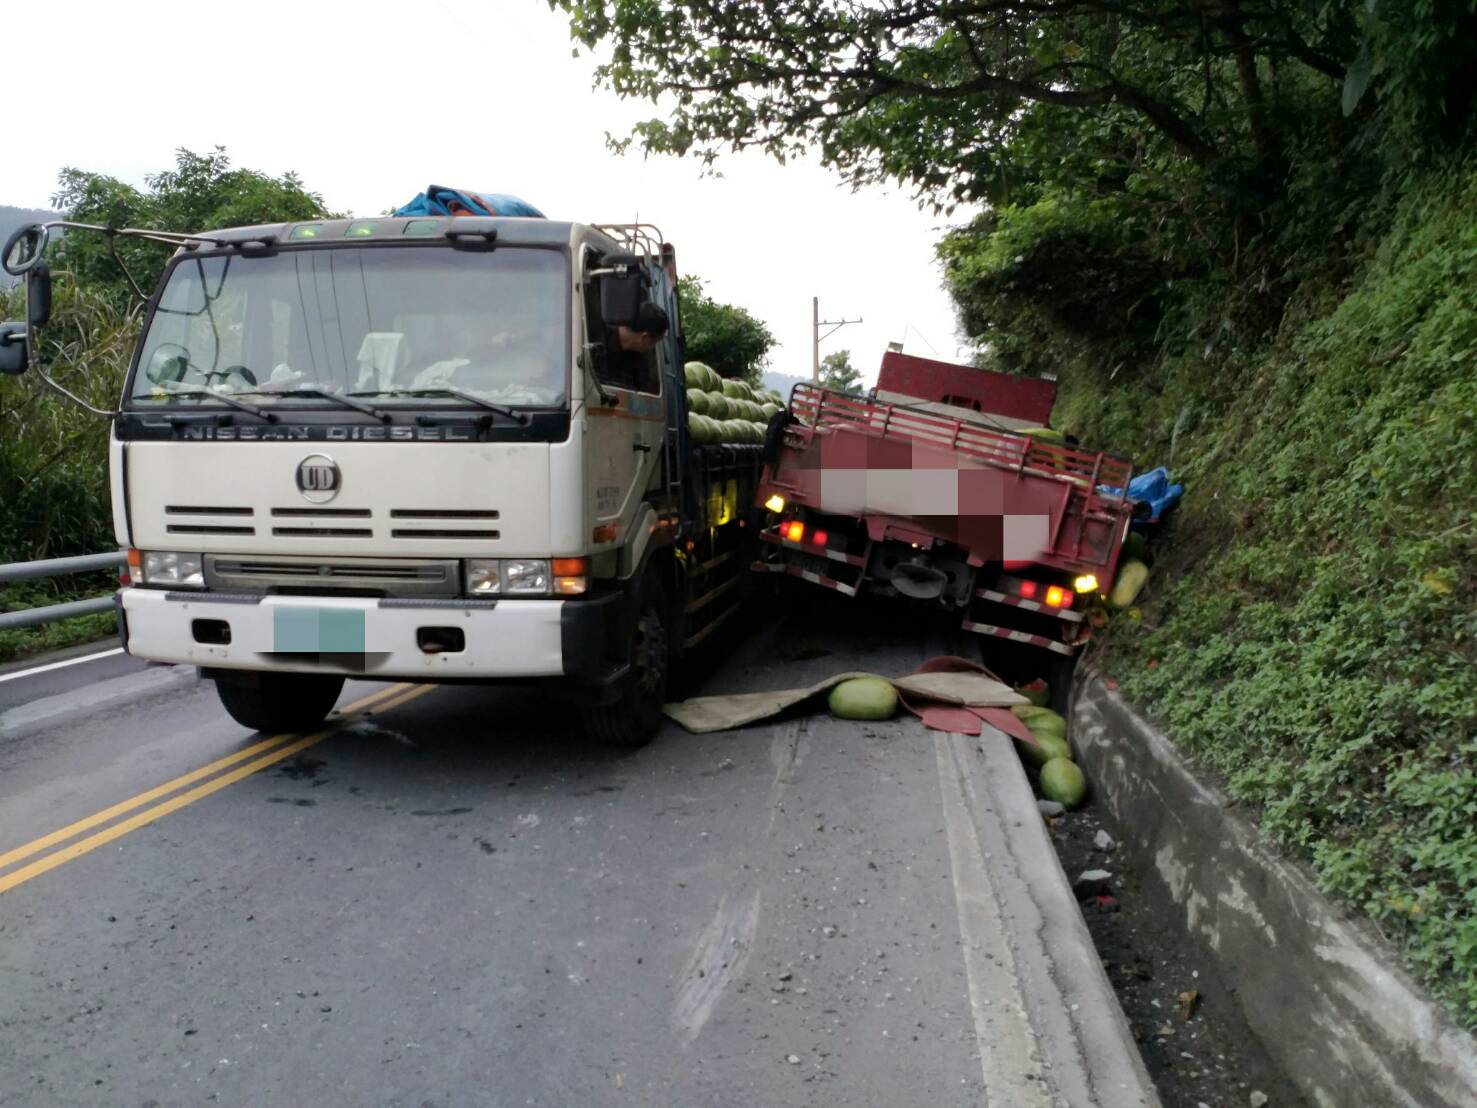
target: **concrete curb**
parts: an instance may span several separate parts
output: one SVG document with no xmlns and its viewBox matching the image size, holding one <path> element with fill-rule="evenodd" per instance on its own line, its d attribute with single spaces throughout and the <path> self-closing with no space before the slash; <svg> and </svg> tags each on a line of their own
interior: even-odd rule
<svg viewBox="0 0 1477 1108">
<path fill-rule="evenodd" d="M 987 726 L 981 739 L 934 732 L 947 796 L 956 781 L 980 847 L 990 896 L 988 927 L 1000 931 L 999 941 L 1013 967 L 1013 993 L 1024 1013 L 1051 1104 L 1076 1108 L 1159 1108 L 1159 1099 L 1047 833 L 1028 780 L 1009 738 Z"/>
<path fill-rule="evenodd" d="M 1197 781 L 1168 738 L 1136 714 L 1095 675 L 1081 673 L 1069 712 L 1072 745 L 1123 850 L 1157 881 L 1169 907 L 1213 951 L 1226 978 L 1239 982 L 1236 998 L 1266 1049 L 1312 1102 L 1325 1108 L 1350 1105 L 1419 1108 L 1477 1104 L 1477 1043 L 1421 991 L 1373 929 L 1323 896 L 1306 867 L 1280 855 L 1224 794 Z"/>
</svg>

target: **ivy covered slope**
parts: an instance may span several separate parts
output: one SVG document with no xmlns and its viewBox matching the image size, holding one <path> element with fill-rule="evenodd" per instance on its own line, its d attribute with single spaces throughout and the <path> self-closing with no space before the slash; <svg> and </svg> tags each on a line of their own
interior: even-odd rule
<svg viewBox="0 0 1477 1108">
<path fill-rule="evenodd" d="M 1185 750 L 1226 776 L 1233 796 L 1260 806 L 1263 830 L 1309 857 L 1324 887 L 1351 900 L 1404 950 L 1412 967 L 1469 1025 L 1477 1025 L 1477 220 L 1477 165 L 1432 172 L 1406 194 L 1374 255 L 1339 296 L 1313 280 L 1295 294 L 1276 337 L 1258 349 L 1222 351 L 1214 334 L 1109 387 L 1106 370 L 1065 374 L 1058 420 L 1089 441 L 1111 443 L 1147 462 L 1171 461 L 1191 490 L 1161 553 L 1139 621 L 1121 619 L 1110 632 L 1101 661 L 1127 697 L 1155 717 Z"/>
</svg>

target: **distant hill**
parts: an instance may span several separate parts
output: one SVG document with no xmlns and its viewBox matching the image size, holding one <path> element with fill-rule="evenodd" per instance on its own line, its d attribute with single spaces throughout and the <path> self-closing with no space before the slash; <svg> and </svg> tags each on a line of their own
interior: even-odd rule
<svg viewBox="0 0 1477 1108">
<path fill-rule="evenodd" d="M 764 388 L 771 388 L 779 392 L 788 401 L 792 387 L 797 383 L 808 382 L 810 378 L 785 374 L 771 371 L 762 374 L 762 384 Z"/>
<path fill-rule="evenodd" d="M 40 209 L 28 209 L 5 205 L 0 205 L 0 245 L 1 247 L 15 229 L 28 224 L 47 221 L 61 217 L 61 213 Z M 0 270 L 0 288 L 7 288 L 16 283 L 17 280 Z"/>
</svg>

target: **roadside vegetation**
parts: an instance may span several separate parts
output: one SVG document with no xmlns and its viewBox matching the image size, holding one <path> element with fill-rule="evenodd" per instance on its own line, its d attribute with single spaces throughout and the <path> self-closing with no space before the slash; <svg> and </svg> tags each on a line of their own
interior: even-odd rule
<svg viewBox="0 0 1477 1108">
<path fill-rule="evenodd" d="M 1326 888 L 1348 899 L 1405 952 L 1411 967 L 1467 1026 L 1477 1026 L 1477 529 L 1477 169 L 1472 127 L 1477 97 L 1477 5 L 1470 1 L 1171 0 L 1157 4 L 960 5 L 929 0 L 857 5 L 830 0 L 687 4 L 658 21 L 645 0 L 555 0 L 615 91 L 652 101 L 655 114 L 616 145 L 701 158 L 753 147 L 780 157 L 814 154 L 853 183 L 898 180 L 941 209 L 968 202 L 984 209 L 938 244 L 947 284 L 983 365 L 1060 380 L 1056 423 L 1086 441 L 1171 467 L 1190 491 L 1162 540 L 1145 602 L 1113 625 L 1096 659 L 1132 699 L 1260 813 L 1265 832 L 1308 858 Z"/>
</svg>

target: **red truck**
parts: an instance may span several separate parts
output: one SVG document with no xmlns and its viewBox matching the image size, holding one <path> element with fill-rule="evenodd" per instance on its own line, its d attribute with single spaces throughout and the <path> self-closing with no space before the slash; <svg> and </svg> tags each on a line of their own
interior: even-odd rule
<svg viewBox="0 0 1477 1108">
<path fill-rule="evenodd" d="M 889 352 L 884 356 L 877 387 L 865 398 L 804 383 L 793 388 L 788 416 L 772 424 L 757 499 L 768 511 L 755 571 L 786 574 L 850 597 L 863 591 L 900 597 L 959 613 L 963 629 L 1044 649 L 1069 660 L 1091 634 L 1087 600 L 1111 588 L 1134 505 L 1125 495 L 1133 469 L 1128 459 L 1071 445 L 1047 426 L 1055 395 L 1055 383 Z"/>
</svg>

